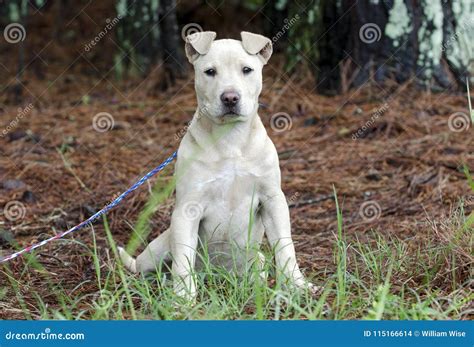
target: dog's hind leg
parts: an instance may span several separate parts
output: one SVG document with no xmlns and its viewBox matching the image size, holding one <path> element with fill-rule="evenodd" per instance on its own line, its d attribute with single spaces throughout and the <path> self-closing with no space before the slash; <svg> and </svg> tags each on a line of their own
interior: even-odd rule
<svg viewBox="0 0 474 347">
<path fill-rule="evenodd" d="M 141 254 L 135 259 L 126 252 L 123 248 L 119 247 L 119 255 L 125 267 L 133 273 L 144 273 L 153 271 L 165 261 L 171 260 L 170 255 L 170 231 L 168 229 L 151 242 Z"/>
<path fill-rule="evenodd" d="M 255 257 L 251 260 L 253 261 L 255 265 L 256 273 L 252 273 L 252 279 L 255 280 L 255 275 L 258 275 L 262 281 L 266 282 L 268 277 L 268 273 L 265 265 L 266 261 L 266 259 L 263 253 L 259 251 L 258 250 Z"/>
<path fill-rule="evenodd" d="M 258 263 L 259 275 L 262 281 L 266 282 L 268 278 L 268 272 L 265 266 L 266 260 L 266 259 L 263 253 L 259 251 L 258 254 Z"/>
</svg>

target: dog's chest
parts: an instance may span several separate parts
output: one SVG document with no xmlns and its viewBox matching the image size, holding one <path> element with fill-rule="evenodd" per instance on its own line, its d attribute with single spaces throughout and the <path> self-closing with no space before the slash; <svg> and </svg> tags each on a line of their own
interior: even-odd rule
<svg viewBox="0 0 474 347">
<path fill-rule="evenodd" d="M 262 173 L 258 171 L 258 166 L 244 161 L 227 161 L 209 169 L 214 173 L 214 177 L 211 177 L 199 184 L 203 194 L 203 200 L 205 203 L 202 227 L 200 234 L 202 238 L 212 243 L 217 242 L 244 244 L 246 239 L 250 221 L 250 215 L 254 213 L 257 209 L 259 204 L 259 195 L 258 190 L 259 182 L 262 178 Z M 251 238 L 259 239 L 260 232 Z M 219 246 L 225 248 L 224 243 Z"/>
<path fill-rule="evenodd" d="M 192 194 L 195 200 L 198 200 L 204 213 L 203 218 L 212 224 L 225 224 L 232 221 L 242 224 L 239 219 L 248 219 L 250 210 L 256 208 L 259 202 L 258 187 L 263 174 L 260 167 L 256 163 L 243 159 L 240 160 L 229 159 L 216 162 L 206 163 L 203 162 L 195 163 L 189 172 L 194 173 L 186 178 L 183 188 Z"/>
<path fill-rule="evenodd" d="M 246 161 L 228 160 L 217 164 L 211 165 L 206 170 L 208 174 L 204 179 L 197 183 L 196 188 L 204 193 L 206 197 L 220 204 L 227 202 L 231 204 L 239 203 L 237 201 L 254 195 L 258 181 L 262 176 L 258 169 L 253 164 Z"/>
</svg>

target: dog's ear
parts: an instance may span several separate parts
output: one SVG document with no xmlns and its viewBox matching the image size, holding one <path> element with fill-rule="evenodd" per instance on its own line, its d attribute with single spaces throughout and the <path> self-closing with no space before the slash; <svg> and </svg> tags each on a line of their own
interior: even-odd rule
<svg viewBox="0 0 474 347">
<path fill-rule="evenodd" d="M 213 41 L 217 37 L 215 32 L 206 31 L 204 32 L 198 32 L 191 34 L 186 37 L 185 49 L 186 55 L 191 64 L 196 60 L 200 55 L 206 54 L 209 50 Z"/>
<path fill-rule="evenodd" d="M 272 44 L 271 40 L 261 35 L 255 34 L 248 32 L 241 32 L 242 46 L 249 54 L 256 55 L 262 60 L 263 64 L 266 64 L 271 56 L 273 51 Z"/>
</svg>

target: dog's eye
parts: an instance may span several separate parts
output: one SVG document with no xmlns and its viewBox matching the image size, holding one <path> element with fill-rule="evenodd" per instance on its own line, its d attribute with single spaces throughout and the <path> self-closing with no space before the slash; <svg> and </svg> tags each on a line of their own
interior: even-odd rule
<svg viewBox="0 0 474 347">
<path fill-rule="evenodd" d="M 216 70 L 211 68 L 212 69 L 208 69 L 204 71 L 205 74 L 209 76 L 215 76 L 216 74 Z"/>
<path fill-rule="evenodd" d="M 253 69 L 249 67 L 244 67 L 242 71 L 243 71 L 244 74 L 248 74 L 253 71 Z"/>
</svg>

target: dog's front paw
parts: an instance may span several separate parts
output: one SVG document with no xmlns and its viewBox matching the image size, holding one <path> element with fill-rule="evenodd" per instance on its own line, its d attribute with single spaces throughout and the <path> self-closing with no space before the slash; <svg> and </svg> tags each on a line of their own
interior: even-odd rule
<svg viewBox="0 0 474 347">
<path fill-rule="evenodd" d="M 129 271 L 133 273 L 137 273 L 136 259 L 131 256 L 126 252 L 124 248 L 123 248 L 119 246 L 117 247 L 119 255 L 119 256 L 123 264 Z"/>
<path fill-rule="evenodd" d="M 186 290 L 175 290 L 175 293 L 178 298 L 184 303 L 187 303 L 193 305 L 196 303 L 197 292 L 190 292 Z"/>
<path fill-rule="evenodd" d="M 305 279 L 300 278 L 294 281 L 294 284 L 297 289 L 303 291 L 307 291 L 313 295 L 316 295 L 321 293 L 322 288 L 313 284 Z"/>
<path fill-rule="evenodd" d="M 174 291 L 177 297 L 179 298 L 180 304 L 184 304 L 193 306 L 196 302 L 197 293 L 196 286 L 194 282 L 191 278 L 187 278 L 183 279 L 179 278 L 174 280 Z"/>
<path fill-rule="evenodd" d="M 306 281 L 305 282 L 305 289 L 309 291 L 312 295 L 318 295 L 321 293 L 322 289 L 322 287 L 317 286 L 310 282 Z"/>
</svg>

